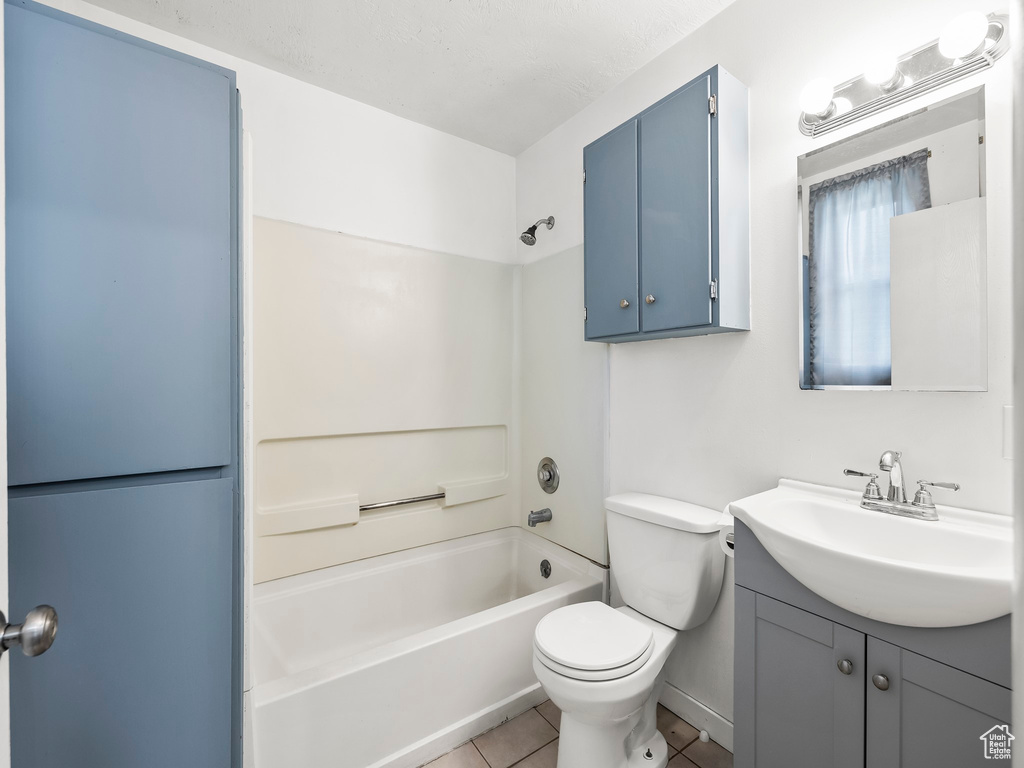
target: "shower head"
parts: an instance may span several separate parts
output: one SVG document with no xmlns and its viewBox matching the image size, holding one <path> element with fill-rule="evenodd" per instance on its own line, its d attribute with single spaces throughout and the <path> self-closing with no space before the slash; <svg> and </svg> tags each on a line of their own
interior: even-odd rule
<svg viewBox="0 0 1024 768">
<path fill-rule="evenodd" d="M 549 230 L 553 228 L 555 221 L 553 216 L 548 217 L 540 220 L 526 229 L 520 236 L 521 241 L 528 246 L 534 246 L 537 240 L 536 235 L 536 231 L 539 225 L 545 224 Z"/>
</svg>

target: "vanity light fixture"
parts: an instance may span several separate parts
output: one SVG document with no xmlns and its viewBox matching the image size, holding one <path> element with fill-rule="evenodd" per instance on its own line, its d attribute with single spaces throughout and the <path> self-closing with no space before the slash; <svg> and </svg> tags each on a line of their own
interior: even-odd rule
<svg viewBox="0 0 1024 768">
<path fill-rule="evenodd" d="M 901 56 L 882 55 L 868 63 L 863 74 L 833 87 L 824 79 L 814 79 L 800 93 L 800 129 L 803 134 L 814 137 L 830 132 L 981 71 L 990 67 L 1010 49 L 1008 15 L 975 12 L 958 15 L 943 28 L 940 38 Z"/>
</svg>

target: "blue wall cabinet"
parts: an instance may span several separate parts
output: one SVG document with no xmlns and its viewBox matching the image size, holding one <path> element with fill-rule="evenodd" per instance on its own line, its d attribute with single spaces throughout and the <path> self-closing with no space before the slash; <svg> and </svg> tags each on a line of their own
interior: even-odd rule
<svg viewBox="0 0 1024 768">
<path fill-rule="evenodd" d="M 638 231 L 637 120 L 633 119 L 585 148 L 585 163 L 591 182 L 584 187 L 585 211 L 600 211 L 601 215 L 587 215 L 584 222 L 585 254 L 585 293 L 588 303 L 586 327 L 588 336 L 604 337 L 638 333 L 639 328 L 638 273 Z M 596 309 L 592 314 L 589 309 L 591 305 Z"/>
<path fill-rule="evenodd" d="M 615 342 L 749 330 L 749 227 L 747 94 L 744 85 L 717 66 L 584 148 L 585 339 Z"/>
<path fill-rule="evenodd" d="M 735 768 L 889 768 L 982 767 L 992 764 L 981 737 L 991 730 L 1010 725 L 1010 617 L 962 627 L 918 628 L 886 624 L 847 612 L 811 592 L 775 562 L 748 528 L 736 523 Z"/>
<path fill-rule="evenodd" d="M 241 595 L 239 189 L 239 105 L 234 73 L 31 2 L 7 0 L 5 13 L 7 329 L 10 615 L 18 618 L 39 602 L 54 605 L 60 628 L 52 648 L 36 659 L 11 653 L 11 751 L 13 768 L 180 768 L 226 768 L 241 765 Z"/>
</svg>

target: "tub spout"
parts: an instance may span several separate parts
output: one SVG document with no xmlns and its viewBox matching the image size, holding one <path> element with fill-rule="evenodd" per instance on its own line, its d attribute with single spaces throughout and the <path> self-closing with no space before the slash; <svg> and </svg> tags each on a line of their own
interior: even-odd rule
<svg viewBox="0 0 1024 768">
<path fill-rule="evenodd" d="M 528 516 L 528 527 L 536 527 L 537 524 L 541 522 L 548 522 L 552 520 L 552 512 L 550 508 L 546 508 L 539 510 L 530 512 Z"/>
</svg>

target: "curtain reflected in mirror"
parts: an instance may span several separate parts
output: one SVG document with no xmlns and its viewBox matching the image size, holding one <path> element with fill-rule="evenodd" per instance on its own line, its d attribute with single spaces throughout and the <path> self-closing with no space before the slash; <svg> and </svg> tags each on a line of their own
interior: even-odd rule
<svg viewBox="0 0 1024 768">
<path fill-rule="evenodd" d="M 985 254 L 984 156 L 984 91 L 983 87 L 929 106 L 803 156 L 798 161 L 798 196 L 801 211 L 802 261 L 801 387 L 805 389 L 861 388 L 942 391 L 978 391 L 987 389 L 987 278 Z"/>
<path fill-rule="evenodd" d="M 929 153 L 927 148 L 812 185 L 809 190 L 808 319 L 809 368 L 808 381 L 811 387 L 831 385 L 879 387 L 891 385 L 890 307 L 890 218 L 931 207 L 927 160 Z"/>
</svg>

